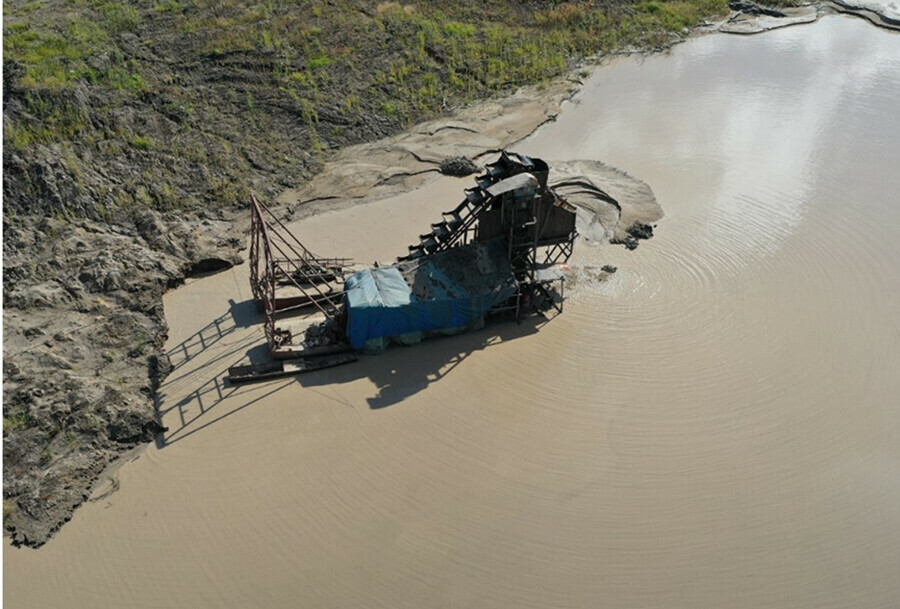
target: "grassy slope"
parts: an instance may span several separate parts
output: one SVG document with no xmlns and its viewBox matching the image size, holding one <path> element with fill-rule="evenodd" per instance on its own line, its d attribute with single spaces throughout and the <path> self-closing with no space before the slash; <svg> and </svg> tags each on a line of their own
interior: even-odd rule
<svg viewBox="0 0 900 609">
<path fill-rule="evenodd" d="M 684 29 L 726 9 L 724 0 L 642 1 L 595 6 L 584 2 L 519 1 L 436 3 L 401 4 L 350 0 L 139 0 L 129 3 L 101 0 L 11 0 L 4 4 L 4 77 L 14 100 L 4 111 L 4 148 L 20 158 L 4 185 L 8 212 L 51 211 L 59 215 L 113 216 L 135 206 L 161 209 L 234 204 L 242 200 L 254 179 L 290 185 L 311 174 L 330 148 L 379 137 L 458 104 L 558 75 L 572 58 L 634 45 L 647 48 L 661 47 Z M 59 197 L 50 202 L 40 177 L 31 171 L 30 160 L 43 154 L 59 164 L 56 180 L 71 181 L 74 192 L 102 181 L 102 195 L 83 197 L 77 205 Z M 91 175 L 98 166 L 105 175 Z"/>
</svg>

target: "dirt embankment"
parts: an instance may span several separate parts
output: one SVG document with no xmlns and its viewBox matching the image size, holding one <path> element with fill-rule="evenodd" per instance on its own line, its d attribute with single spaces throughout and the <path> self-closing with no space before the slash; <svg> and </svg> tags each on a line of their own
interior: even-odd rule
<svg viewBox="0 0 900 609">
<path fill-rule="evenodd" d="M 238 261 L 243 239 L 234 231 L 233 221 L 212 218 L 192 221 L 166 220 L 149 210 L 137 215 L 133 226 L 109 226 L 90 221 L 63 222 L 53 218 L 4 228 L 4 524 L 16 544 L 41 545 L 88 496 L 92 482 L 123 451 L 152 440 L 159 429 L 152 400 L 159 378 L 166 374 L 167 358 L 161 351 L 167 331 L 161 300 L 164 291 L 182 282 L 188 274 L 227 267 Z"/>
<path fill-rule="evenodd" d="M 900 31 L 900 4 L 894 2 L 890 4 L 883 2 L 864 0 L 831 0 L 825 3 L 831 10 L 841 13 L 856 15 L 869 21 L 873 24 L 891 30 Z"/>
<path fill-rule="evenodd" d="M 747 0 L 733 0 L 729 3 L 732 13 L 725 21 L 716 26 L 717 31 L 733 34 L 756 34 L 785 27 L 812 23 L 825 15 L 839 13 L 857 16 L 865 19 L 877 26 L 893 30 L 900 30 L 900 9 L 895 5 L 869 0 L 828 0 L 783 6 L 767 6 L 754 3 Z"/>
</svg>

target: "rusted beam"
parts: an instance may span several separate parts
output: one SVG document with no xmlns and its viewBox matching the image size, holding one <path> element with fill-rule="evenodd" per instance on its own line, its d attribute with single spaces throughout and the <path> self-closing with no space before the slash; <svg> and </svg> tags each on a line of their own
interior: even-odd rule
<svg viewBox="0 0 900 609">
<path fill-rule="evenodd" d="M 342 292 L 323 291 L 322 284 L 328 280 L 339 280 L 343 270 L 351 261 L 346 258 L 322 258 L 315 255 L 299 241 L 267 206 L 260 202 L 255 195 L 251 195 L 251 238 L 250 253 L 251 275 L 250 279 L 252 292 L 265 317 L 265 332 L 268 344 L 273 350 L 281 346 L 283 341 L 276 327 L 278 315 L 313 305 L 329 320 L 334 321 L 340 307 Z M 293 288 L 297 293 L 278 298 L 278 287 Z"/>
</svg>

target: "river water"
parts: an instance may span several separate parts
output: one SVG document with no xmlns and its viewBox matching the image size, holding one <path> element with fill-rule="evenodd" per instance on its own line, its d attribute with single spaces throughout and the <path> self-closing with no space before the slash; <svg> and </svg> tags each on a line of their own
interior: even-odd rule
<svg viewBox="0 0 900 609">
<path fill-rule="evenodd" d="M 712 35 L 692 39 L 665 56 L 619 59 L 597 70 L 562 116 L 516 148 L 549 159 L 600 159 L 649 182 L 666 212 L 653 237 L 631 253 L 620 247 L 578 248 L 566 312 L 547 323 L 506 324 L 389 353 L 314 375 L 238 388 L 224 386 L 223 371 L 261 344 L 261 328 L 249 302 L 246 266 L 190 283 L 166 296 L 174 371 L 161 390 L 167 442 L 126 463 L 46 546 L 36 551 L 4 548 L 4 598 L 9 607 L 691 607 L 853 608 L 900 607 L 900 131 L 900 37 L 846 16 L 751 37 Z M 301 240 L 324 254 L 389 259 L 459 195 L 462 182 L 442 178 L 420 192 L 311 218 L 297 227 Z M 586 270 L 606 263 L 619 267 L 608 282 L 591 283 Z"/>
</svg>

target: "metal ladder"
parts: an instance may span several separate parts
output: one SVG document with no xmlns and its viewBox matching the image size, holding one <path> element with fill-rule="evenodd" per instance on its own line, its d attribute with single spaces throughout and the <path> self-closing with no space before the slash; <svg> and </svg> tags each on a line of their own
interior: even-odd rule
<svg viewBox="0 0 900 609">
<path fill-rule="evenodd" d="M 498 182 L 524 169 L 512 164 L 505 153 L 500 161 L 487 165 L 485 174 L 476 178 L 477 186 L 465 190 L 466 197 L 454 210 L 443 212 L 441 221 L 432 224 L 430 232 L 419 236 L 419 243 L 408 247 L 408 254 L 398 258 L 398 261 L 412 260 L 427 255 L 446 250 L 464 240 L 466 233 L 472 229 L 479 216 L 491 202 L 492 198 L 486 190 Z"/>
</svg>

